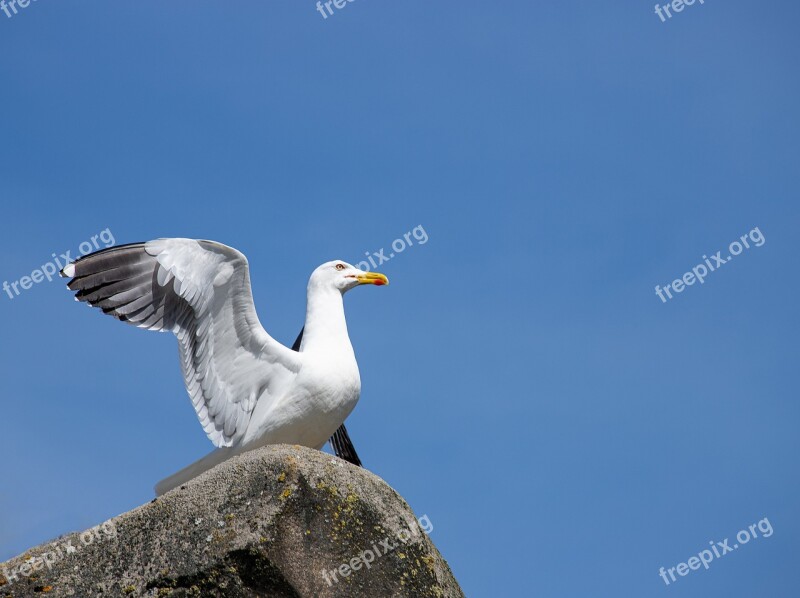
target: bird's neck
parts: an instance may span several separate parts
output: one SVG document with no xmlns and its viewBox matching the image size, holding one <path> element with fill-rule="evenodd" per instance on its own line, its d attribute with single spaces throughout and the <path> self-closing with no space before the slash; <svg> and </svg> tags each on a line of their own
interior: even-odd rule
<svg viewBox="0 0 800 598">
<path fill-rule="evenodd" d="M 347 329 L 343 303 L 343 294 L 338 289 L 329 289 L 311 288 L 308 290 L 305 328 L 303 334 L 302 348 L 303 352 L 318 350 L 335 351 L 352 351 Z"/>
</svg>

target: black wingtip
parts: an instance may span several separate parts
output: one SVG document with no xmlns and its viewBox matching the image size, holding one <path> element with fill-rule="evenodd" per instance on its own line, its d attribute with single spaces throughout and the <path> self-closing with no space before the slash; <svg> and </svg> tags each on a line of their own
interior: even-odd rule
<svg viewBox="0 0 800 598">
<path fill-rule="evenodd" d="M 362 463 L 355 449 L 344 424 L 343 423 L 330 439 L 331 445 L 337 457 L 341 458 L 346 461 L 359 467 L 363 467 Z"/>
</svg>

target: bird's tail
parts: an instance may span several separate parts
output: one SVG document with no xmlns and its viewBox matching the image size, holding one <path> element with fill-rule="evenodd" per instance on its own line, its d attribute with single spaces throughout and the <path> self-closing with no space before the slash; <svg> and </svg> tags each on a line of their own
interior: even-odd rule
<svg viewBox="0 0 800 598">
<path fill-rule="evenodd" d="M 230 448 L 219 448 L 201 459 L 159 482 L 155 487 L 157 496 L 161 496 L 171 490 L 184 484 L 235 455 L 236 451 Z"/>
</svg>

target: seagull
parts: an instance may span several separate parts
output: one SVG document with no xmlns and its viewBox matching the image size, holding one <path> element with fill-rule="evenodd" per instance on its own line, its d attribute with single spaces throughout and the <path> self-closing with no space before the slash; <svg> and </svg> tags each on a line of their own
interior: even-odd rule
<svg viewBox="0 0 800 598">
<path fill-rule="evenodd" d="M 237 454 L 271 444 L 287 443 L 321 449 L 329 439 L 337 455 L 361 465 L 343 423 L 359 400 L 361 386 L 359 370 L 346 327 L 343 296 L 350 289 L 365 284 L 388 285 L 385 274 L 364 271 L 339 259 L 327 262 L 314 269 L 307 286 L 306 322 L 292 349 L 280 344 L 265 331 L 257 316 L 252 295 L 248 262 L 240 251 L 214 241 L 173 238 L 161 239 L 112 247 L 79 258 L 61 270 L 77 300 L 98 308 L 119 320 L 144 329 L 172 333 L 177 337 L 180 361 L 186 388 L 202 427 L 217 450 L 157 484 L 156 493 L 160 496 Z"/>
</svg>

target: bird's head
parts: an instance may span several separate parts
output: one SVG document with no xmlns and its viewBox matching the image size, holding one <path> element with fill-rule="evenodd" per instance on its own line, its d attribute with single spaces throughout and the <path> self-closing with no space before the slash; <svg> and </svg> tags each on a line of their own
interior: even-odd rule
<svg viewBox="0 0 800 598">
<path fill-rule="evenodd" d="M 323 264 L 314 270 L 309 281 L 309 288 L 316 287 L 336 288 L 343 293 L 357 286 L 365 284 L 382 285 L 389 285 L 388 277 L 380 273 L 365 272 L 346 262 L 339 260 L 335 260 Z"/>
</svg>

